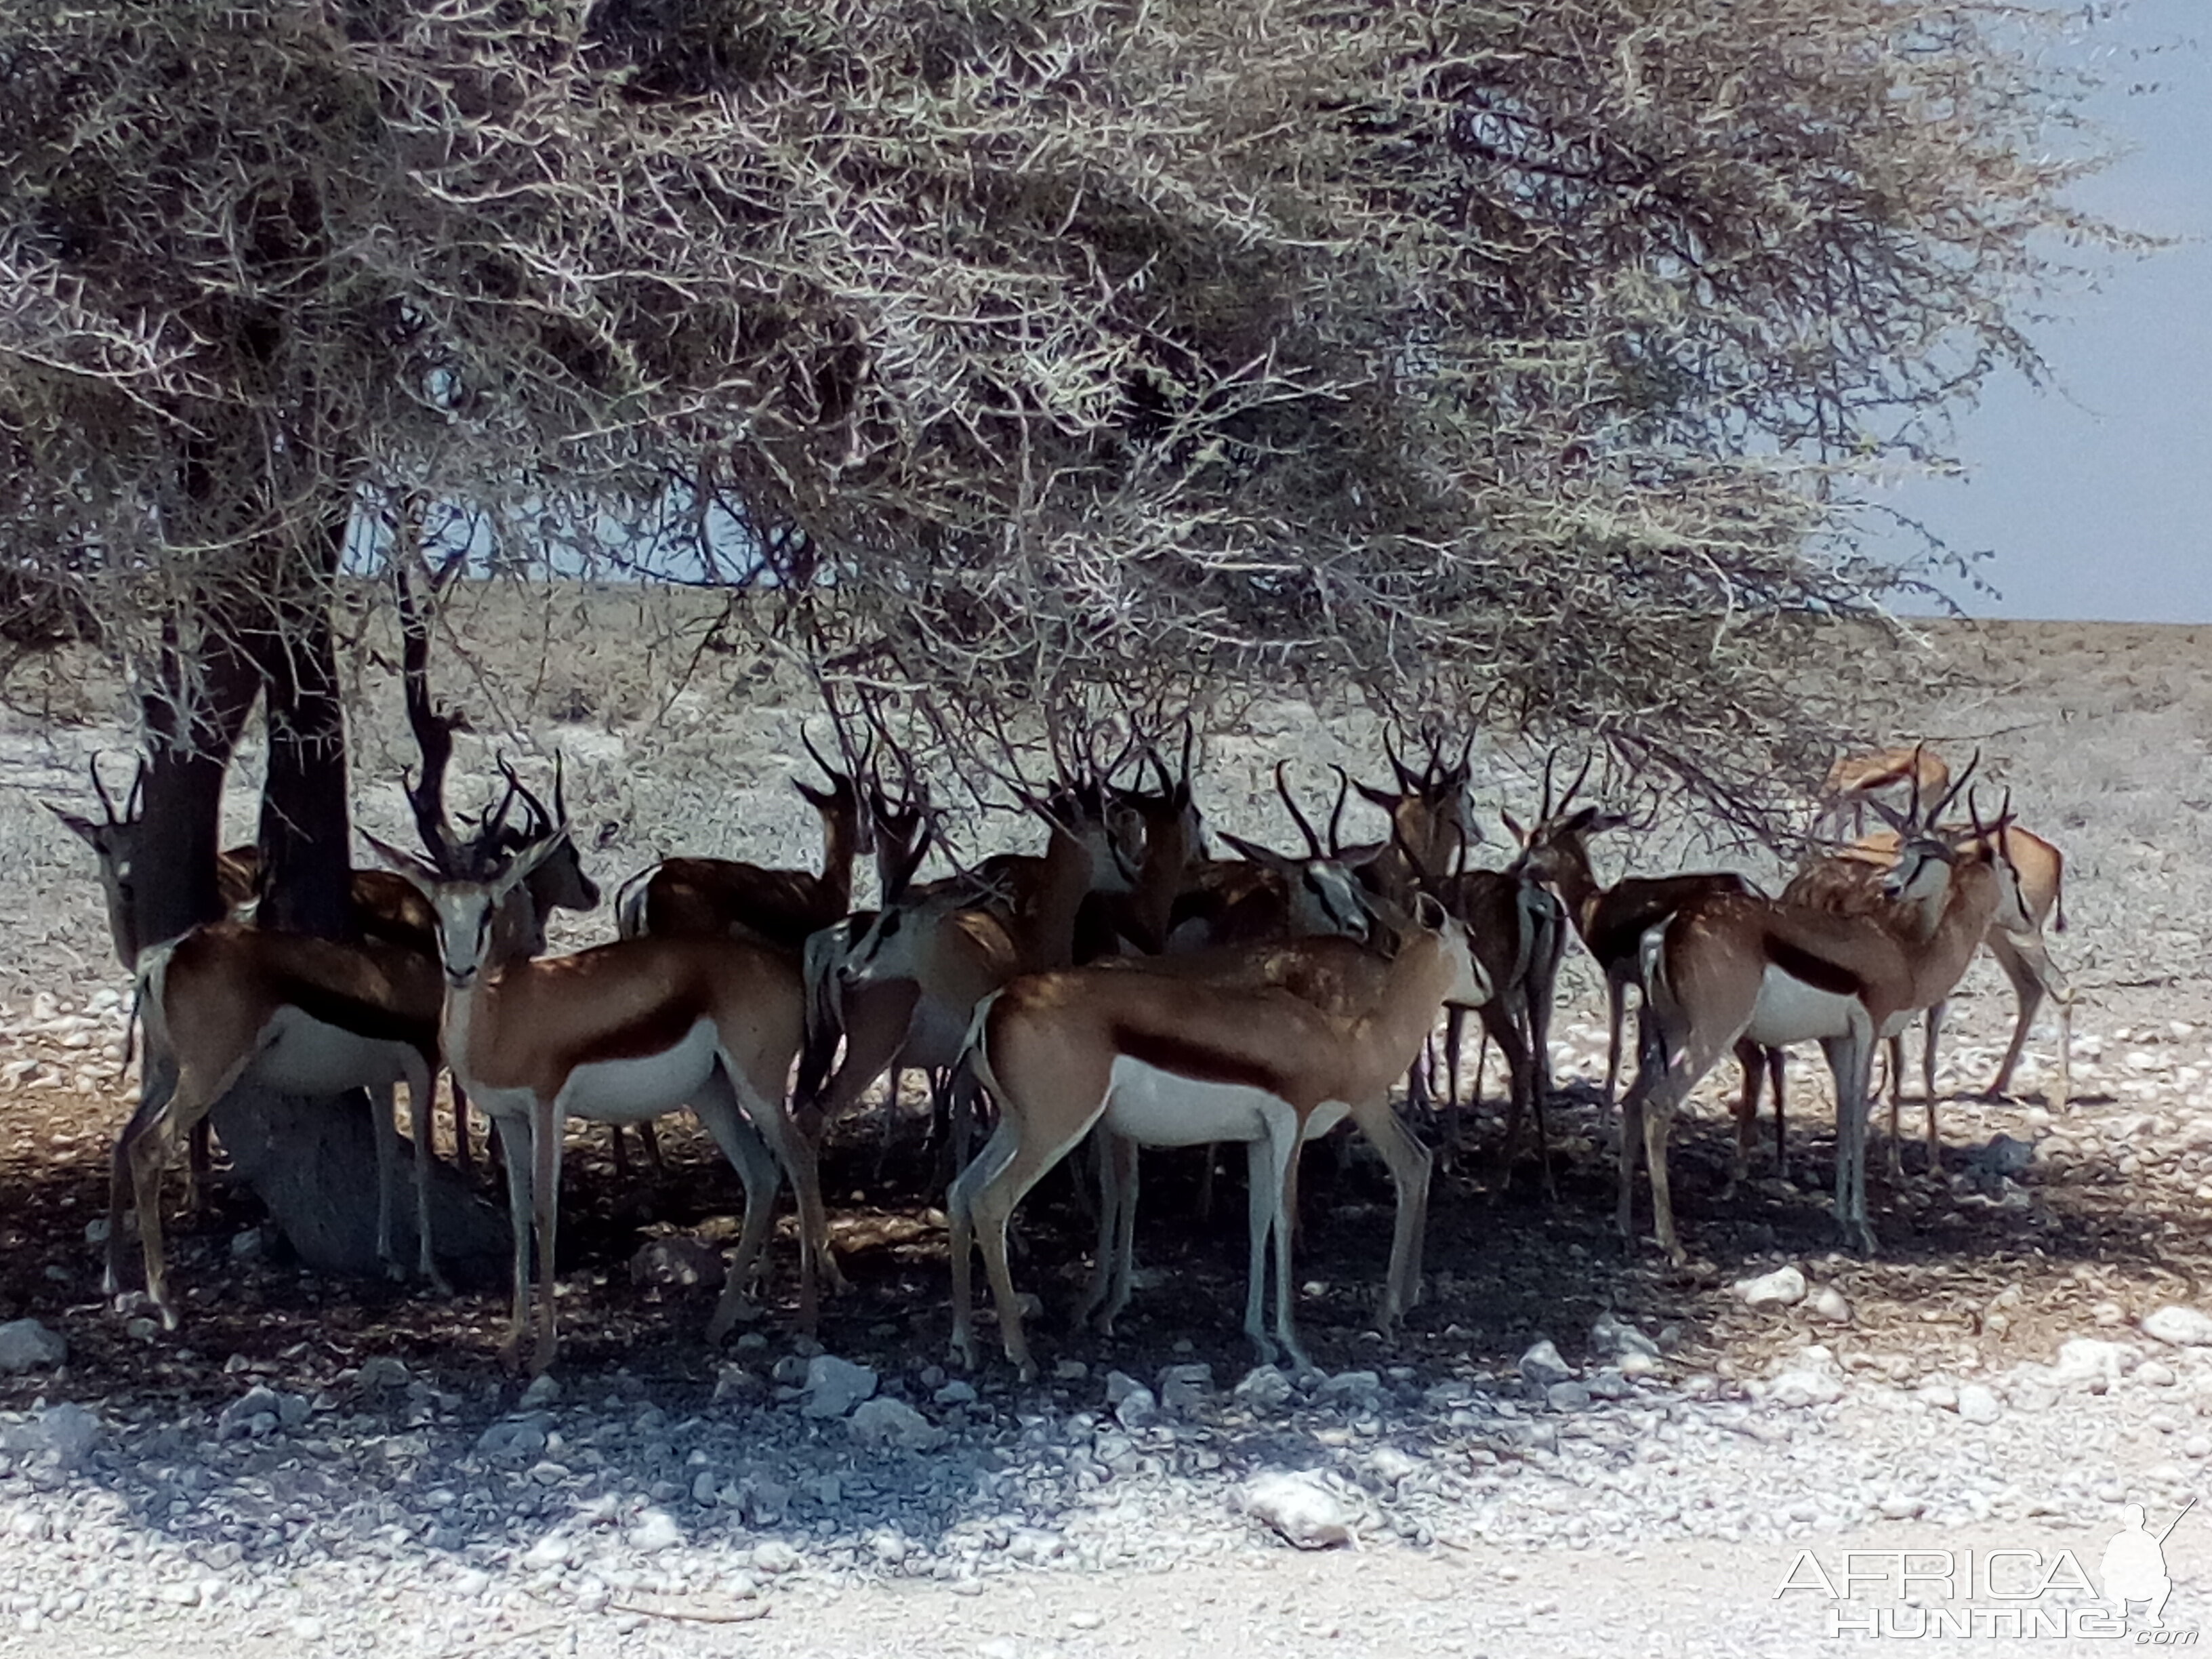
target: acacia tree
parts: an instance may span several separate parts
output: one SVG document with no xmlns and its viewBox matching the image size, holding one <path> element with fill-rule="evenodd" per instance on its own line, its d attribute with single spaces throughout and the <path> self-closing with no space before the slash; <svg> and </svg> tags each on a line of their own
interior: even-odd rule
<svg viewBox="0 0 2212 1659">
<path fill-rule="evenodd" d="M 912 699 L 954 742 L 1018 709 L 1199 703 L 1228 686 L 1356 686 L 1406 715 L 1597 732 L 1725 799 L 1814 732 L 1790 688 L 1802 622 L 1865 613 L 1905 574 L 1852 552 L 1863 486 L 1879 467 L 1924 458 L 1929 423 L 2002 362 L 2035 370 L 2021 312 L 2063 273 L 2053 249 L 2103 234 L 2061 201 L 2089 152 L 2071 128 L 2081 88 L 2049 45 L 2079 15 L 1997 0 L 1434 0 L 1407 6 L 1279 0 L 16 0 L 0 36 L 0 567 L 98 620 L 147 685 L 155 811 L 176 826 L 162 933 L 208 914 L 221 758 L 264 688 L 278 752 L 264 823 L 280 915 L 327 932 L 343 926 L 344 773 L 325 617 L 330 581 L 394 501 L 442 501 L 480 515 L 505 565 L 769 584 L 763 617 L 833 683 Z"/>
</svg>

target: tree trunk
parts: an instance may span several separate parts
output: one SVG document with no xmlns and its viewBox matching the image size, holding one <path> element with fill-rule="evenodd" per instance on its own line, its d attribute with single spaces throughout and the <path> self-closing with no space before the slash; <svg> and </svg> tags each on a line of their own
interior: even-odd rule
<svg viewBox="0 0 2212 1659">
<path fill-rule="evenodd" d="M 354 936 L 349 894 L 351 873 L 345 730 L 327 605 L 319 584 L 314 592 L 276 600 L 270 628 L 259 642 L 270 756 L 258 835 L 264 882 L 259 921 L 265 927 L 340 939 Z"/>
<path fill-rule="evenodd" d="M 267 628 L 256 634 L 269 738 L 269 764 L 259 827 L 264 878 L 259 925 L 340 939 L 351 935 L 349 824 L 345 729 L 326 594 L 346 528 L 342 517 L 326 527 L 312 568 L 277 580 L 293 589 L 270 601 Z M 376 1248 L 375 1119 L 368 1094 L 358 1090 L 327 1098 L 285 1096 L 249 1087 L 234 1091 L 211 1114 L 236 1173 L 256 1193 L 300 1259 L 320 1272 L 371 1278 L 384 1271 Z M 458 1282 L 497 1282 L 511 1250 L 507 1224 L 441 1161 L 432 1166 L 432 1224 L 440 1257 Z M 394 1213 L 393 1244 L 398 1261 L 416 1261 L 410 1143 L 402 1139 L 400 1194 Z"/>
<path fill-rule="evenodd" d="M 216 879 L 222 791 L 228 762 L 260 686 L 253 664 L 235 641 L 235 633 L 202 616 L 200 639 L 186 642 L 170 629 L 160 665 L 161 683 L 145 691 L 141 699 L 149 744 L 133 906 L 129 925 L 136 947 L 161 943 L 224 913 Z"/>
</svg>

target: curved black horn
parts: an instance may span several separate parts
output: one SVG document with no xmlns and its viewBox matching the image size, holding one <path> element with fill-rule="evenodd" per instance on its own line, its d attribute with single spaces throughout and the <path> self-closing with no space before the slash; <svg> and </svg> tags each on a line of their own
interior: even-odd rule
<svg viewBox="0 0 2212 1659">
<path fill-rule="evenodd" d="M 1274 771 L 1275 786 L 1278 793 L 1308 846 L 1310 858 L 1319 860 L 1327 857 L 1316 830 L 1300 809 L 1288 788 L 1285 777 L 1286 760 L 1279 760 Z"/>
<path fill-rule="evenodd" d="M 844 780 L 844 775 L 825 760 L 811 743 L 811 737 L 802 723 L 800 736 L 803 745 L 817 767 L 834 786 Z"/>
<path fill-rule="evenodd" d="M 1565 792 L 1561 797 L 1555 810 L 1563 814 L 1573 801 L 1579 790 L 1587 779 L 1595 758 L 1595 752 L 1586 754 L 1583 763 Z"/>
<path fill-rule="evenodd" d="M 93 789 L 104 813 L 106 823 L 111 826 L 120 823 L 111 799 L 106 790 L 99 768 L 97 752 L 88 755 L 88 771 Z"/>
<path fill-rule="evenodd" d="M 1389 728 L 1385 726 L 1382 735 L 1386 757 L 1402 791 L 1416 791 L 1419 786 L 1419 775 L 1406 765 L 1395 749 Z"/>
<path fill-rule="evenodd" d="M 1944 793 L 1929 816 L 1928 822 L 1933 823 L 1958 799 L 1962 791 L 1966 790 L 1978 768 L 1983 752 L 1977 747 L 1964 769 Z M 1916 744 L 1915 754 L 1915 795 L 1917 799 L 1919 762 L 1922 748 Z"/>
<path fill-rule="evenodd" d="M 1340 788 L 1331 812 L 1328 836 L 1328 856 L 1333 859 L 1340 857 L 1341 854 L 1340 824 L 1352 788 L 1352 782 L 1344 767 L 1332 763 L 1331 769 L 1336 773 L 1340 781 Z"/>
</svg>

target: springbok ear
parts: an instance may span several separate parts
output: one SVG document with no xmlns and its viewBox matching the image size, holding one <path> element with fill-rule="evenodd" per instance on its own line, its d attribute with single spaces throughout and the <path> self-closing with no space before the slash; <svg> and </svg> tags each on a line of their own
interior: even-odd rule
<svg viewBox="0 0 2212 1659">
<path fill-rule="evenodd" d="M 1249 862 L 1279 872 L 1285 872 L 1295 862 L 1270 849 L 1243 839 L 1226 831 L 1220 831 L 1221 841 Z"/>
<path fill-rule="evenodd" d="M 1385 790 L 1378 789 L 1353 780 L 1352 787 L 1362 798 L 1388 811 L 1394 811 L 1400 801 L 1400 796 Z"/>
<path fill-rule="evenodd" d="M 1529 839 L 1528 832 L 1510 811 L 1501 809 L 1500 817 L 1509 831 L 1517 842 L 1526 846 Z"/>
<path fill-rule="evenodd" d="M 441 878 L 433 867 L 415 855 L 363 831 L 363 837 L 385 865 L 428 896 Z"/>
<path fill-rule="evenodd" d="M 1416 895 L 1413 908 L 1413 917 L 1415 923 L 1426 931 L 1439 932 L 1444 928 L 1449 919 L 1449 913 L 1443 904 L 1432 894 L 1424 890 Z"/>
<path fill-rule="evenodd" d="M 41 802 L 62 823 L 95 850 L 100 850 L 100 827 L 83 817 L 70 812 L 50 802 Z"/>
<path fill-rule="evenodd" d="M 558 851 L 569 844 L 569 828 L 564 823 L 526 845 L 519 852 L 510 865 L 493 879 L 491 885 L 495 893 L 502 898 Z"/>
</svg>

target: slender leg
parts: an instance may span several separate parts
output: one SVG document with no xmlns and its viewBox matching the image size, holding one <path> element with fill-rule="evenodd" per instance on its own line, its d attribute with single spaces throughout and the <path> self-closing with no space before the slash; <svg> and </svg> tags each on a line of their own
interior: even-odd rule
<svg viewBox="0 0 2212 1659">
<path fill-rule="evenodd" d="M 117 1154 L 128 1162 L 137 1211 L 147 1292 L 167 1329 L 175 1330 L 179 1318 L 167 1293 L 164 1247 L 160 1218 L 160 1188 L 166 1158 L 162 1134 L 157 1131 L 139 1135 Z M 184 1094 L 184 1085 L 180 1083 L 179 1094 Z"/>
<path fill-rule="evenodd" d="M 212 1125 L 210 1120 L 204 1118 L 193 1125 L 187 1137 L 188 1147 L 185 1200 L 187 1210 L 196 1215 L 201 1212 L 207 1202 L 210 1184 Z"/>
<path fill-rule="evenodd" d="M 1787 1052 L 1780 1046 L 1766 1048 L 1765 1057 L 1770 1075 L 1771 1091 L 1774 1103 L 1775 1136 L 1775 1158 L 1778 1177 L 1786 1182 L 1789 1178 L 1784 1102 L 1784 1079 Z"/>
<path fill-rule="evenodd" d="M 561 1172 L 564 1149 L 565 1101 L 557 1098 L 547 1107 L 542 1108 L 533 1122 L 531 1146 L 533 1214 L 538 1245 L 538 1319 L 530 1364 L 532 1376 L 541 1375 L 549 1368 L 557 1349 L 556 1298 L 557 1234 Z"/>
<path fill-rule="evenodd" d="M 1248 1143 L 1248 1178 L 1250 1187 L 1248 1221 L 1251 1248 L 1245 1328 L 1263 1363 L 1272 1362 L 1279 1349 L 1304 1373 L 1316 1370 L 1296 1335 L 1294 1314 L 1293 1248 L 1287 1224 L 1287 1207 L 1295 1202 L 1294 1172 L 1299 1152 L 1301 1122 L 1285 1108 L 1279 1122 L 1272 1111 L 1262 1137 Z M 1263 1319 L 1271 1239 L 1275 1309 L 1274 1340 L 1269 1340 Z"/>
<path fill-rule="evenodd" d="M 1617 1097 L 1623 1042 L 1627 986 L 1626 981 L 1608 974 L 1607 980 L 1608 1017 L 1608 1041 L 1607 1070 L 1604 1089 L 1604 1109 L 1609 1116 Z"/>
<path fill-rule="evenodd" d="M 1097 1328 L 1103 1334 L 1112 1334 L 1113 1325 L 1131 1298 L 1133 1288 L 1133 1229 L 1140 1186 L 1140 1147 L 1136 1141 L 1117 1135 L 1109 1135 L 1102 1152 L 1102 1169 L 1110 1172 L 1116 1203 L 1111 1243 L 1113 1270 L 1108 1298 L 1097 1318 Z"/>
<path fill-rule="evenodd" d="M 1382 1157 L 1392 1176 L 1397 1200 L 1391 1255 L 1377 1322 L 1386 1335 L 1420 1299 L 1423 1250 L 1428 1194 L 1433 1160 L 1426 1146 L 1399 1120 L 1385 1098 L 1355 1108 L 1353 1117 Z M 1295 1204 L 1295 1194 L 1286 1196 L 1286 1203 Z"/>
<path fill-rule="evenodd" d="M 1904 1066 L 1904 1045 L 1901 1035 L 1888 1039 L 1887 1075 L 1889 1093 L 1887 1150 L 1888 1168 L 1893 1182 L 1902 1177 L 1899 1119 L 1901 1106 Z"/>
<path fill-rule="evenodd" d="M 430 1176 L 436 1153 L 432 1146 L 434 1067 L 432 1055 L 422 1056 L 406 1078 L 410 1109 L 410 1127 L 414 1144 L 414 1177 L 418 1273 L 441 1296 L 453 1296 L 453 1288 L 436 1265 L 431 1218 Z"/>
<path fill-rule="evenodd" d="M 758 1100 L 750 1086 L 733 1082 L 729 1061 L 723 1060 L 692 1103 L 694 1111 L 739 1176 L 745 1205 L 740 1235 L 706 1334 L 710 1346 L 721 1343 L 745 1307 L 745 1288 L 773 1224 L 775 1200 L 788 1158 L 781 1164 L 758 1127 L 762 1114 L 777 1108 Z M 809 1324 L 807 1261 L 817 1241 L 803 1199 L 799 1230 L 801 1254 L 801 1325 Z M 803 1136 L 793 1133 L 793 1150 L 806 1144 Z M 803 1187 L 803 1179 L 794 1174 L 794 1188 Z"/>
<path fill-rule="evenodd" d="M 372 1112 L 372 1127 L 378 1179 L 377 1254 L 386 1276 L 396 1280 L 404 1279 L 405 1269 L 393 1244 L 392 1228 L 397 1186 L 398 1138 L 392 1085 L 389 1081 L 367 1091 Z"/>
<path fill-rule="evenodd" d="M 1735 1045 L 1735 1054 L 1741 1072 L 1741 1089 L 1733 1113 L 1735 1131 L 1729 1174 L 1723 1193 L 1723 1198 L 1731 1195 L 1738 1185 L 1747 1178 L 1750 1149 L 1757 1135 L 1757 1122 L 1764 1060 L 1758 1046 L 1744 1038 Z"/>
<path fill-rule="evenodd" d="M 534 1107 L 528 1115 L 494 1119 L 494 1126 L 507 1179 L 509 1209 L 514 1243 L 512 1322 L 509 1334 L 501 1351 L 501 1363 L 511 1371 L 520 1366 L 531 1322 L 531 1263 L 533 1238 L 532 1174 L 537 1113 Z"/>
<path fill-rule="evenodd" d="M 1646 1103 L 1644 1115 L 1645 1157 L 1652 1192 L 1656 1238 L 1672 1264 L 1680 1267 L 1687 1258 L 1674 1230 L 1668 1160 L 1668 1145 L 1674 1109 L 1673 1089 L 1662 1086 Z"/>
<path fill-rule="evenodd" d="M 1524 1106 L 1533 1099 L 1534 1077 L 1518 1007 L 1507 1006 L 1510 1000 L 1500 996 L 1481 1006 L 1478 1012 L 1486 1036 L 1497 1045 L 1509 1074 L 1509 1101 L 1504 1137 L 1500 1151 L 1498 1178 L 1501 1188 L 1509 1181 Z"/>
<path fill-rule="evenodd" d="M 2013 1036 L 1999 1068 L 1986 1093 L 1992 1098 L 2005 1095 L 2038 1012 L 2046 994 L 2053 1000 L 2058 1016 L 2059 1040 L 2055 1091 L 2050 1102 L 2052 1109 L 2063 1109 L 2070 1093 L 2070 1036 L 2072 992 L 2050 959 L 2041 935 L 2011 935 L 1992 931 L 1986 942 L 2014 989 L 2018 1009 Z"/>
<path fill-rule="evenodd" d="M 149 1298 L 161 1312 L 166 1329 L 175 1330 L 179 1318 L 167 1289 L 164 1245 L 160 1213 L 161 1182 L 176 1134 L 186 1134 L 235 1085 L 247 1062 L 241 1060 L 224 1074 L 212 1079 L 190 1064 L 180 1065 L 173 1092 L 149 1115 L 143 1103 L 118 1146 L 118 1157 L 127 1161 L 133 1187 Z"/>
<path fill-rule="evenodd" d="M 473 1176 L 474 1158 L 468 1098 L 456 1079 L 452 1083 L 453 1110 L 456 1167 L 464 1176 Z M 418 1127 L 416 1131 L 418 1139 L 424 1132 Z"/>
<path fill-rule="evenodd" d="M 1463 1047 L 1468 1010 L 1455 1003 L 1446 1007 L 1446 1032 L 1444 1046 L 1444 1067 L 1448 1109 L 1455 1122 L 1461 1108 L 1460 1085 L 1460 1060 Z"/>
<path fill-rule="evenodd" d="M 1925 1011 L 1923 1067 L 1928 1170 L 1931 1178 L 1941 1179 L 1942 1172 L 1940 1137 L 1938 1131 L 1936 1078 L 1939 1034 L 1947 1004 L 1940 1000 Z"/>
<path fill-rule="evenodd" d="M 150 1054 L 145 1062 L 140 1101 L 112 1150 L 108 1221 L 103 1290 L 111 1297 L 122 1295 L 122 1264 L 126 1214 L 133 1205 L 134 1184 L 131 1149 L 161 1120 L 179 1081 L 176 1066 L 165 1061 L 157 1066 Z"/>
<path fill-rule="evenodd" d="M 1002 1097 L 1000 1124 L 982 1151 L 954 1182 L 948 1204 L 954 1284 L 953 1352 L 972 1367 L 974 1346 L 970 1322 L 969 1243 L 971 1236 L 981 1251 L 997 1304 L 1006 1355 L 1025 1381 L 1034 1381 L 1037 1370 L 1027 1345 L 1018 1300 L 1006 1261 L 1006 1231 L 1013 1210 L 1041 1177 L 1059 1163 L 1090 1129 L 1106 1103 L 1102 1086 L 1098 1107 L 1084 1116 L 1064 1141 L 1047 1146 L 1026 1140 L 1015 1108 Z"/>
<path fill-rule="evenodd" d="M 1847 1243 L 1870 1256 L 1877 1248 L 1868 1211 L 1864 1173 L 1866 1131 L 1869 1119 L 1868 1097 L 1874 1038 L 1870 1029 L 1822 1041 L 1833 1077 L 1838 1109 L 1837 1217 Z"/>
<path fill-rule="evenodd" d="M 1615 1227 L 1626 1248 L 1634 1249 L 1633 1205 L 1634 1181 L 1639 1157 L 1643 1150 L 1645 1099 L 1656 1079 L 1656 1072 L 1644 1064 L 1623 1097 L 1620 1137 L 1618 1151 L 1618 1181 Z"/>
<path fill-rule="evenodd" d="M 1089 1321 L 1093 1312 L 1105 1305 L 1118 1268 L 1117 1250 L 1119 1208 L 1124 1195 L 1123 1138 L 1094 1131 L 1093 1142 L 1103 1140 L 1106 1144 L 1096 1147 L 1097 1216 L 1097 1237 L 1094 1261 L 1084 1298 L 1075 1311 L 1071 1323 L 1079 1328 Z M 1102 1318 L 1098 1328 L 1110 1333 L 1110 1314 Z"/>
</svg>

